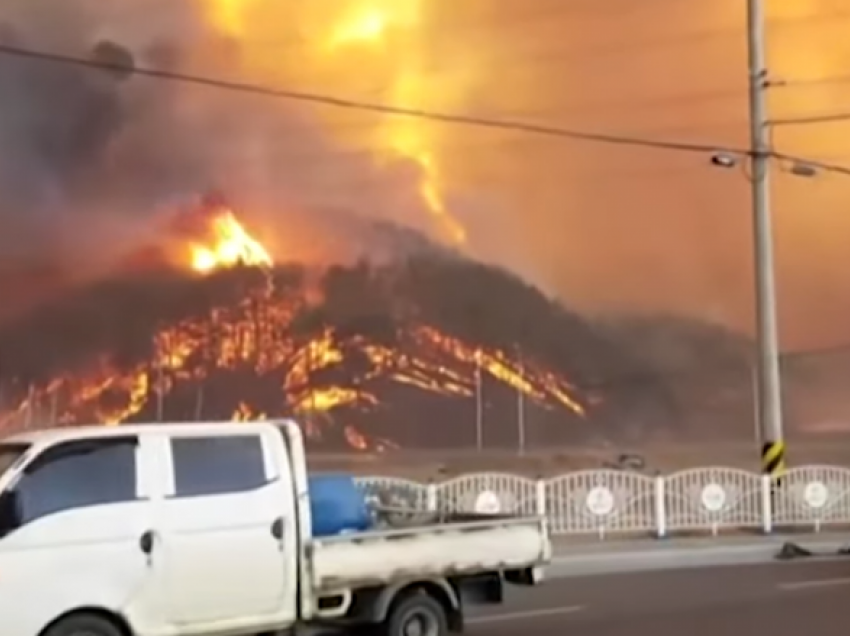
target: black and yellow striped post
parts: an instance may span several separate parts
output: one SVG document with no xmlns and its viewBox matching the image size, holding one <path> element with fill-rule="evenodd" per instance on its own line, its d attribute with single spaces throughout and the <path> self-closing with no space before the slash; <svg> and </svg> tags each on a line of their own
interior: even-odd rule
<svg viewBox="0 0 850 636">
<path fill-rule="evenodd" d="M 778 480 L 779 478 L 783 476 L 786 470 L 786 446 L 783 440 L 773 441 L 765 442 L 762 447 L 761 456 L 762 470 L 763 474 L 768 475 Z"/>
<path fill-rule="evenodd" d="M 761 455 L 762 473 L 770 477 L 770 502 L 771 508 L 774 512 L 779 504 L 777 498 L 783 486 L 784 476 L 786 469 L 786 446 L 783 440 L 766 442 L 762 446 Z"/>
</svg>

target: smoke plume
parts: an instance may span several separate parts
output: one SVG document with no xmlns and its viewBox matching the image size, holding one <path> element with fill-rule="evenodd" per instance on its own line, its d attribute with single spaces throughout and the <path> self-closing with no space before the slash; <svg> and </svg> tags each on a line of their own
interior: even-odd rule
<svg viewBox="0 0 850 636">
<path fill-rule="evenodd" d="M 105 265 L 162 229 L 157 217 L 170 214 L 177 205 L 211 188 L 221 189 L 243 210 L 297 258 L 299 245 L 314 244 L 320 237 L 340 253 L 339 233 L 345 233 L 349 250 L 357 243 L 357 228 L 366 236 L 361 217 L 399 222 L 399 213 L 415 219 L 421 205 L 412 196 L 400 206 L 396 193 L 416 191 L 402 165 L 385 171 L 384 188 L 364 188 L 377 172 L 369 158 L 344 152 L 303 108 L 267 98 L 251 97 L 201 86 L 140 77 L 124 72 L 53 63 L 8 55 L 0 58 L 0 250 L 5 262 L 73 263 L 79 272 Z M 64 54 L 120 66 L 153 68 L 239 78 L 239 66 L 232 61 L 238 45 L 205 25 L 203 16 L 187 2 L 134 2 L 121 6 L 103 2 L 72 0 L 13 0 L 0 31 L 2 44 Z M 299 155 L 335 157 L 333 196 L 326 196 L 329 173 L 310 161 L 298 161 Z"/>
<path fill-rule="evenodd" d="M 245 0 L 240 23 L 228 31 L 212 18 L 214 0 L 6 0 L 3 7 L 1 41 L 68 54 L 131 61 L 135 64 L 411 107 L 535 121 L 569 128 L 721 146 L 746 146 L 746 53 L 743 10 L 734 2 L 662 0 L 566 3 L 556 0 L 527 3 L 321 0 Z M 221 188 L 286 252 L 294 255 L 322 239 L 331 253 L 351 249 L 364 219 L 389 222 L 433 236 L 439 235 L 420 195 L 421 165 L 381 153 L 379 129 L 391 118 L 101 71 L 55 65 L 3 55 L 0 59 L 0 247 L 6 268 L 22 257 L 37 262 L 74 262 L 73 272 L 102 263 L 160 227 L 155 221 L 185 199 L 209 188 Z M 746 179 L 708 167 L 706 157 L 533 138 L 515 131 L 479 130 L 420 121 L 404 140 L 428 138 L 445 203 L 468 229 L 467 254 L 508 267 L 581 308 L 681 312 L 746 330 L 752 325 L 752 256 Z M 847 180 L 836 175 L 804 181 L 777 170 L 774 202 L 782 337 L 786 347 L 822 346 L 846 339 L 847 288 L 846 237 L 850 218 L 842 212 Z M 772 118 L 803 117 L 837 111 L 848 100 L 846 76 L 847 14 L 832 1 L 792 2 L 771 6 L 767 24 L 771 73 L 788 84 L 770 93 Z M 779 149 L 841 163 L 846 157 L 840 121 L 824 126 L 782 127 L 774 139 Z M 365 7 L 395 13 L 385 39 L 333 52 L 325 45 L 336 27 Z"/>
</svg>

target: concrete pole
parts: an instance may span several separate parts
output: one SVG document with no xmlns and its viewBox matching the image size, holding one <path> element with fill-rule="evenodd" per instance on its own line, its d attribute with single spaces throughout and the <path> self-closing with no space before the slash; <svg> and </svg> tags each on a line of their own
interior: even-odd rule
<svg viewBox="0 0 850 636">
<path fill-rule="evenodd" d="M 776 299 L 770 195 L 769 169 L 771 157 L 766 102 L 769 77 L 766 62 L 764 1 L 760 0 L 747 0 L 747 30 L 749 69 L 749 107 L 750 113 L 751 187 L 754 243 L 757 351 L 756 372 L 757 416 L 762 442 L 762 466 L 764 471 L 772 474 L 784 468 L 784 449 Z"/>
<path fill-rule="evenodd" d="M 524 456 L 526 448 L 526 432 L 525 409 L 525 403 L 523 390 L 520 386 L 517 390 L 517 447 L 518 455 Z M 524 380 L 524 365 L 521 348 L 517 347 L 518 371 L 519 369 L 520 378 Z"/>
<path fill-rule="evenodd" d="M 475 383 L 475 420 L 476 448 L 479 453 L 483 451 L 484 445 L 483 414 L 482 379 L 481 358 L 480 360 L 481 353 L 479 350 L 476 354 Z"/>
</svg>

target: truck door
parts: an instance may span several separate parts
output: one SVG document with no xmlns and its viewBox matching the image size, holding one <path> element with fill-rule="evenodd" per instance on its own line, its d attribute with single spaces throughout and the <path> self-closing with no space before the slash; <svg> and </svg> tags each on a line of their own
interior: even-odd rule
<svg viewBox="0 0 850 636">
<path fill-rule="evenodd" d="M 61 615 L 86 607 L 97 607 L 124 612 L 135 625 L 156 630 L 157 595 L 150 565 L 140 546 L 140 540 L 153 525 L 152 504 L 144 490 L 139 459 L 141 446 L 137 437 L 131 435 L 63 441 L 46 449 L 26 466 L 16 483 L 3 496 L 15 499 L 8 508 L 15 513 L 3 521 L 0 542 L 0 633 L 36 634 Z"/>
<path fill-rule="evenodd" d="M 293 496 L 288 465 L 280 465 L 284 460 L 274 453 L 273 443 L 282 443 L 267 432 L 168 436 L 173 474 L 173 490 L 162 503 L 159 528 L 162 553 L 157 559 L 168 621 L 175 626 L 193 632 L 208 629 L 247 628 L 294 620 L 296 611 L 295 559 L 297 554 Z"/>
</svg>

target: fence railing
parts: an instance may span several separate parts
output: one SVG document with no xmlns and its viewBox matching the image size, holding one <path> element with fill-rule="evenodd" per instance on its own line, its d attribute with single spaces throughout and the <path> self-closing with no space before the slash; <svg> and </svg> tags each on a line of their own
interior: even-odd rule
<svg viewBox="0 0 850 636">
<path fill-rule="evenodd" d="M 547 517 L 552 534 L 594 535 L 600 538 L 629 535 L 663 537 L 672 535 L 745 531 L 767 533 L 790 530 L 819 532 L 828 527 L 850 525 L 850 469 L 826 464 L 791 468 L 779 479 L 729 467 L 701 467 L 658 476 L 609 469 L 577 471 L 545 479 L 534 479 L 506 473 L 472 473 L 435 483 L 422 483 L 397 477 L 373 476 L 358 478 L 359 484 L 368 495 L 395 509 L 426 512 L 468 512 L 539 515 Z"/>
</svg>

